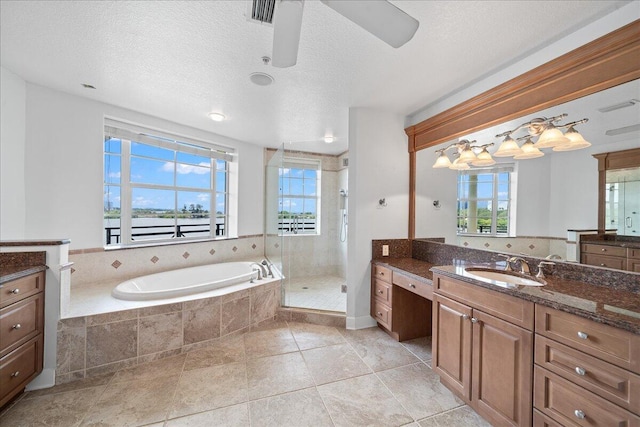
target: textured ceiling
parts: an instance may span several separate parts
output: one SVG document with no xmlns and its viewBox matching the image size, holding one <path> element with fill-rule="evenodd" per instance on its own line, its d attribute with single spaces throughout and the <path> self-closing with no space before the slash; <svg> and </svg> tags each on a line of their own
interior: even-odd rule
<svg viewBox="0 0 640 427">
<path fill-rule="evenodd" d="M 337 154 L 348 149 L 348 108 L 367 107 L 387 110 L 405 116 L 508 63 L 622 6 L 628 1 L 397 1 L 393 3 L 420 21 L 420 27 L 411 42 L 395 50 L 316 0 L 305 1 L 298 62 L 293 68 L 280 69 L 263 65 L 261 57 L 270 55 L 273 27 L 247 21 L 247 1 L 1 1 L 0 57 L 2 66 L 34 83 L 141 112 L 263 146 L 276 147 L 283 142 L 307 141 L 296 145 L 298 149 Z M 248 81 L 251 72 L 267 72 L 276 79 L 270 87 L 259 87 Z M 223 112 L 229 119 L 215 124 L 206 115 L 211 111 Z M 332 145 L 320 142 L 323 136 L 331 134 L 338 138 Z M 81 83 L 93 84 L 98 90 L 83 89 Z"/>
</svg>

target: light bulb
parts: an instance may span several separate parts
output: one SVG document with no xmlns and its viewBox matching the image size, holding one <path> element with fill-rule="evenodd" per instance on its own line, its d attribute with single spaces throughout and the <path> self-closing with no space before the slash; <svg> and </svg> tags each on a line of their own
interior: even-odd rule
<svg viewBox="0 0 640 427">
<path fill-rule="evenodd" d="M 432 167 L 435 168 L 446 168 L 450 167 L 452 163 L 444 152 L 445 151 L 441 151 L 436 161 Z"/>
<path fill-rule="evenodd" d="M 549 123 L 544 131 L 543 131 L 535 145 L 537 149 L 555 147 L 561 145 L 567 144 L 571 141 L 561 133 L 563 132 L 558 129 L 551 123 Z"/>
<path fill-rule="evenodd" d="M 475 160 L 470 163 L 474 166 L 490 166 L 495 164 L 496 162 L 488 151 L 486 147 L 484 147 L 481 152 L 477 155 L 476 160 Z"/>
<path fill-rule="evenodd" d="M 517 155 L 522 153 L 522 151 L 515 140 L 508 135 L 501 144 L 497 151 L 494 153 L 494 157 L 508 157 Z"/>
<path fill-rule="evenodd" d="M 526 159 L 530 159 L 544 156 L 544 153 L 539 150 L 534 144 L 530 137 L 528 138 L 522 146 L 521 149 L 522 153 L 514 156 L 514 159 L 519 160 Z"/>
<path fill-rule="evenodd" d="M 582 136 L 579 132 L 578 133 L 572 125 L 567 131 L 564 136 L 569 139 L 570 143 L 554 147 L 552 151 L 570 151 L 585 148 L 591 146 L 591 143 L 587 142 Z"/>
</svg>

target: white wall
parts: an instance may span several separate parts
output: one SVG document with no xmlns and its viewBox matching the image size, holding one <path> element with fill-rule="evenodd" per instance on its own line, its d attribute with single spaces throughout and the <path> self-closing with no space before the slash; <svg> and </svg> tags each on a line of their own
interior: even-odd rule
<svg viewBox="0 0 640 427">
<path fill-rule="evenodd" d="M 375 321 L 369 316 L 370 302 L 370 280 L 371 240 L 379 239 L 408 238 L 408 187 L 409 183 L 407 138 L 404 132 L 403 117 L 382 111 L 362 108 L 351 108 L 349 112 L 349 172 L 348 177 L 349 205 L 348 222 L 349 226 L 347 282 L 348 286 L 347 305 L 347 328 L 358 328 L 375 325 Z M 379 207 L 378 202 L 382 198 L 386 199 L 387 207 Z"/>
<path fill-rule="evenodd" d="M 239 235 L 263 234 L 263 148 L 114 106 L 75 96 L 32 84 L 26 84 L 26 156 L 25 167 L 26 217 L 26 238 L 70 238 L 72 249 L 102 247 L 102 169 L 103 120 L 105 116 L 118 118 L 182 135 L 208 140 L 237 148 L 239 161 Z"/>
<path fill-rule="evenodd" d="M 4 67 L 0 67 L 0 193 L 2 197 L 2 203 L 0 203 L 0 238 L 4 240 L 18 239 L 24 239 L 26 226 L 25 217 L 26 207 L 24 174 L 25 142 L 26 84 L 24 80 Z"/>
</svg>

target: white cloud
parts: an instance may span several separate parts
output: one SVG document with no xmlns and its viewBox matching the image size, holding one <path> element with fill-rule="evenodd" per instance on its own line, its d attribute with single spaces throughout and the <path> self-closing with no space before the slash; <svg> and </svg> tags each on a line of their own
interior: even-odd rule
<svg viewBox="0 0 640 427">
<path fill-rule="evenodd" d="M 209 195 L 205 193 L 201 193 L 197 195 L 197 200 L 201 202 L 208 202 L 209 200 Z"/>
<path fill-rule="evenodd" d="M 113 178 L 120 178 L 121 176 L 121 172 L 110 172 L 108 175 L 108 177 Z"/>
<path fill-rule="evenodd" d="M 176 164 L 176 172 L 179 174 L 188 174 L 193 173 L 198 175 L 202 175 L 210 173 L 210 164 L 206 162 L 202 162 L 197 165 L 192 165 L 184 164 L 180 163 Z M 162 167 L 162 171 L 169 172 L 173 172 L 174 168 L 174 162 L 166 162 Z"/>
</svg>

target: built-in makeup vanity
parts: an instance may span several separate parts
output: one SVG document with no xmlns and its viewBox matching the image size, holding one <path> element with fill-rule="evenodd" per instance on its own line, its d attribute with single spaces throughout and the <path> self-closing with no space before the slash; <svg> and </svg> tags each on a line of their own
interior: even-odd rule
<svg viewBox="0 0 640 427">
<path fill-rule="evenodd" d="M 506 265 L 499 253 L 459 247 L 430 240 L 374 241 L 372 268 L 372 315 L 383 329 L 399 341 L 432 335 L 432 369 L 441 377 L 441 382 L 494 425 L 539 426 L 585 425 L 604 426 L 617 425 L 640 426 L 640 282 L 637 275 L 600 268 L 595 276 L 589 267 L 564 263 L 550 266 L 543 263 L 545 286 L 523 286 L 501 287 L 490 280 L 482 281 L 468 271 L 469 267 L 504 270 Z M 389 245 L 397 258 L 381 257 L 380 244 Z M 536 274 L 542 260 L 524 257 L 532 272 Z"/>
</svg>

